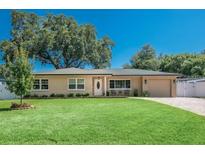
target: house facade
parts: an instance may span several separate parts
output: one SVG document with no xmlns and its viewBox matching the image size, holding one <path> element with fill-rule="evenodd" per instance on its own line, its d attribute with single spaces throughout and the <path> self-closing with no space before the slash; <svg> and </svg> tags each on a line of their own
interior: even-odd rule
<svg viewBox="0 0 205 154">
<path fill-rule="evenodd" d="M 45 95 L 58 94 L 62 94 L 66 95 L 70 93 L 83 93 L 81 94 L 89 93 L 90 96 L 143 96 L 143 94 L 148 93 L 152 97 L 176 97 L 176 80 L 177 74 L 153 71 L 134 69 L 90 69 L 68 68 L 65 69 L 59 69 L 52 71 L 48 72 L 44 72 L 34 73 L 35 79 L 32 92 L 31 90 L 31 95 Z"/>
</svg>

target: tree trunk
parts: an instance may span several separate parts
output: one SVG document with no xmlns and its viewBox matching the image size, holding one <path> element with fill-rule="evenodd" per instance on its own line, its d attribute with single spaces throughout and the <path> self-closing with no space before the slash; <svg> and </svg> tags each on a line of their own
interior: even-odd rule
<svg viewBox="0 0 205 154">
<path fill-rule="evenodd" d="M 21 94 L 20 98 L 20 102 L 22 105 L 23 100 L 23 96 Z"/>
</svg>

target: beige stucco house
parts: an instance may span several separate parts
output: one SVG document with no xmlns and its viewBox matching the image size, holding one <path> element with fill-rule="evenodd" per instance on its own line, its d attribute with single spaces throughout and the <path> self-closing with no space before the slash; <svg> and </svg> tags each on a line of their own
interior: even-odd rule
<svg viewBox="0 0 205 154">
<path fill-rule="evenodd" d="M 148 92 L 150 96 L 155 97 L 176 97 L 176 80 L 177 74 L 154 71 L 143 70 L 137 69 L 89 69 L 69 68 L 64 69 L 58 69 L 53 71 L 34 73 L 35 79 L 33 87 L 31 94 L 41 95 L 62 94 L 66 95 L 70 93 L 88 93 L 92 96 L 125 96 L 123 95 L 132 96 L 138 94 L 138 96 L 142 96 L 144 92 Z"/>
</svg>

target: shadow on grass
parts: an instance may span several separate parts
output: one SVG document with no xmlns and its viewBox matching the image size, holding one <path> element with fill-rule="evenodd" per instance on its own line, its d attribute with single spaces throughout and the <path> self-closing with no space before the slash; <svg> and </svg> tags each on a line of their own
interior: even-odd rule
<svg viewBox="0 0 205 154">
<path fill-rule="evenodd" d="M 8 111 L 12 111 L 11 110 L 10 108 L 0 108 L 0 112 Z"/>
</svg>

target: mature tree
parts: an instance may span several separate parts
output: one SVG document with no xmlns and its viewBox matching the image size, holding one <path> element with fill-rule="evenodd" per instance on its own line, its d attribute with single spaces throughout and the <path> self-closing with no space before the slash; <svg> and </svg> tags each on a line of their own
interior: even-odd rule
<svg viewBox="0 0 205 154">
<path fill-rule="evenodd" d="M 167 55 L 162 58 L 161 57 L 160 64 L 160 70 L 163 71 L 167 72 L 180 73 L 185 75 L 188 76 L 196 77 L 205 76 L 205 62 L 204 64 L 205 59 L 205 55 L 199 54 L 180 54 L 176 55 Z"/>
<path fill-rule="evenodd" d="M 145 45 L 136 53 L 137 54 L 133 56 L 130 61 L 130 66 L 129 64 L 124 66 L 124 67 L 133 68 L 141 69 L 152 70 L 158 70 L 159 65 L 156 55 L 154 48 L 153 48 L 149 45 Z"/>
<path fill-rule="evenodd" d="M 130 64 L 125 64 L 124 63 L 123 68 L 137 68 L 151 70 L 155 70 L 173 73 L 177 73 L 182 74 L 186 76 L 196 77 L 200 77 L 205 76 L 205 54 L 202 52 L 198 54 L 183 54 L 169 55 L 165 55 L 161 54 L 157 57 L 153 48 L 149 45 L 145 45 L 136 55 L 132 57 Z"/>
<path fill-rule="evenodd" d="M 130 64 L 126 63 L 125 64 L 124 63 L 122 67 L 125 69 L 132 69 L 133 68 Z"/>
<path fill-rule="evenodd" d="M 205 56 L 205 49 L 201 51 L 201 54 L 204 54 Z"/>
<path fill-rule="evenodd" d="M 28 52 L 30 50 L 27 50 L 33 46 L 33 42 L 36 37 L 36 35 L 39 30 L 39 28 L 37 24 L 38 18 L 36 15 L 31 13 L 29 14 L 21 12 L 13 11 L 12 14 L 12 25 L 11 36 L 12 36 L 10 40 L 5 40 L 1 42 L 0 43 L 0 50 L 3 51 L 3 57 L 2 55 L 3 60 L 7 61 L 8 57 L 10 60 L 14 60 L 12 59 L 15 58 L 16 52 L 20 50 L 20 48 L 23 49 Z M 28 53 L 31 55 L 34 53 Z"/>
<path fill-rule="evenodd" d="M 0 76 L 2 76 L 3 70 L 3 65 L 0 65 Z"/>
<path fill-rule="evenodd" d="M 79 25 L 73 18 L 67 17 L 63 15 L 54 15 L 50 14 L 45 17 L 41 17 L 36 15 L 37 14 L 13 11 L 12 16 L 12 36 L 11 40 L 2 42 L 0 47 L 4 52 L 4 59 L 9 56 L 12 59 L 14 55 L 14 51 L 20 47 L 27 51 L 30 57 L 34 57 L 39 60 L 44 64 L 52 64 L 56 68 L 79 67 L 85 67 L 87 64 L 95 68 L 104 68 L 110 66 L 111 54 L 112 48 L 114 44 L 108 37 L 104 37 L 101 39 L 97 39 L 95 27 L 89 24 L 85 24 Z"/>
<path fill-rule="evenodd" d="M 161 57 L 160 64 L 160 70 L 166 72 L 178 73 L 182 73 L 181 70 L 181 66 L 184 61 L 191 56 L 187 54 L 182 54 L 180 55 L 173 55 L 175 56 L 169 55 L 165 55 L 162 59 Z"/>
<path fill-rule="evenodd" d="M 32 87 L 33 82 L 32 67 L 30 63 L 29 62 L 27 53 L 21 49 L 20 50 L 15 52 L 14 58 L 10 62 L 9 56 L 5 65 L 3 74 L 7 84 L 9 90 L 14 93 L 21 98 L 21 104 L 22 102 L 23 96 L 29 93 Z"/>
</svg>

